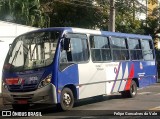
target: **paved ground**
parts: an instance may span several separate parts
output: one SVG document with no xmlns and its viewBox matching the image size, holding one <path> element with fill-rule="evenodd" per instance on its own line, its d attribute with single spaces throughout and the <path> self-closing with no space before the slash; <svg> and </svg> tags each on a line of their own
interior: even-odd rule
<svg viewBox="0 0 160 119">
<path fill-rule="evenodd" d="M 62 112 L 57 111 L 57 110 L 54 106 L 50 107 L 40 106 L 42 107 L 37 106 L 31 107 L 33 108 L 28 111 L 31 112 L 40 112 L 42 115 L 42 117 L 30 117 L 30 119 L 35 118 L 39 119 L 40 118 L 48 119 L 51 118 L 57 118 L 70 119 L 76 118 L 80 119 L 97 118 L 107 118 L 116 119 L 114 118 L 126 119 L 130 118 L 139 119 L 145 118 L 146 119 L 155 118 L 155 119 L 159 117 L 160 119 L 160 83 L 157 83 L 157 84 L 141 89 L 138 90 L 138 94 L 137 97 L 133 98 L 122 98 L 120 94 L 116 94 L 111 96 L 104 97 L 90 98 L 83 100 L 81 100 L 75 104 L 75 106 L 72 111 Z M 0 105 L 0 110 L 3 110 L 12 111 L 11 107 L 4 106 Z M 139 116 L 134 116 L 134 114 L 136 114 Z M 23 117 L 23 119 L 25 118 L 27 117 Z M 158 115 L 159 115 L 159 116 L 155 116 Z M 11 117 L 6 117 L 9 118 Z"/>
</svg>

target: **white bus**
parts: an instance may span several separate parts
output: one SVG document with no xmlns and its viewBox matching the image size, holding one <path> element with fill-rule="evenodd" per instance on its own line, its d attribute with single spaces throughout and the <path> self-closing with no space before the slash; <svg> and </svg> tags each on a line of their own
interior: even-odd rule
<svg viewBox="0 0 160 119">
<path fill-rule="evenodd" d="M 5 61 L 3 71 L 3 93 L 4 104 L 11 104 L 15 110 L 17 109 L 28 108 L 32 104 L 57 104 L 62 110 L 69 110 L 73 107 L 75 100 L 101 95 L 109 95 L 119 91 L 124 97 L 135 97 L 137 93 L 137 87 L 144 87 L 157 82 L 157 70 L 153 42 L 150 36 L 102 31 L 77 28 L 63 27 L 61 28 L 51 28 L 41 29 L 18 36 L 12 44 Z"/>
</svg>

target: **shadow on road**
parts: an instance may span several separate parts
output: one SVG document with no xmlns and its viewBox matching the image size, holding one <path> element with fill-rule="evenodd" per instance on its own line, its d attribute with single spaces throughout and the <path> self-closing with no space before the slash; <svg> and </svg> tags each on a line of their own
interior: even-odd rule
<svg viewBox="0 0 160 119">
<path fill-rule="evenodd" d="M 83 112 L 86 110 L 79 110 L 79 109 L 77 110 L 76 108 L 84 105 L 88 105 L 93 104 L 99 102 L 101 102 L 113 99 L 120 99 L 122 98 L 121 95 L 113 95 L 109 96 L 98 96 L 90 98 L 83 99 L 79 100 L 76 102 L 75 103 L 74 108 L 70 111 L 63 111 L 65 112 L 58 110 L 57 109 L 55 105 L 36 105 L 32 106 L 30 110 L 28 111 L 32 111 L 41 112 L 43 116 L 47 115 L 58 116 L 63 116 L 61 115 L 66 116 L 64 115 L 69 116 L 73 116 L 73 115 L 77 116 L 87 114 L 87 115 L 94 114 L 91 110 L 90 110 L 85 113 Z"/>
<path fill-rule="evenodd" d="M 98 96 L 90 98 L 83 99 L 76 101 L 74 107 L 76 108 L 74 108 L 70 111 L 61 111 L 57 109 L 55 105 L 41 105 L 43 104 L 32 105 L 30 109 L 29 108 L 28 112 L 41 112 L 43 116 L 90 116 L 94 115 L 96 116 L 98 115 L 105 114 L 107 113 L 103 111 L 103 112 L 102 114 L 102 111 L 92 110 L 94 111 L 90 110 L 80 109 L 78 108 L 78 111 L 77 108 L 77 107 L 82 107 L 80 106 L 87 105 L 88 105 L 96 103 L 105 101 L 113 99 L 120 99 L 122 98 L 121 95 L 112 95 L 110 96 Z M 3 109 L 0 110 L 13 111 L 13 109 L 11 107 L 7 109 L 6 107 L 5 109 L 5 105 Z"/>
<path fill-rule="evenodd" d="M 77 101 L 74 106 L 76 107 L 85 105 L 90 104 L 95 104 L 93 103 L 101 102 L 113 99 L 120 99 L 123 97 L 120 95 L 112 95 L 108 96 L 97 96 L 89 98 L 83 99 Z"/>
</svg>

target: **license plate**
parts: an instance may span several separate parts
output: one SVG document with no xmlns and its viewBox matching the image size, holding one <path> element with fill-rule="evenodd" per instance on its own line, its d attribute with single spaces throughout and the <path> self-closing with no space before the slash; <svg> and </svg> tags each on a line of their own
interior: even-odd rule
<svg viewBox="0 0 160 119">
<path fill-rule="evenodd" d="M 18 100 L 18 104 L 27 104 L 29 102 L 26 100 Z"/>
</svg>

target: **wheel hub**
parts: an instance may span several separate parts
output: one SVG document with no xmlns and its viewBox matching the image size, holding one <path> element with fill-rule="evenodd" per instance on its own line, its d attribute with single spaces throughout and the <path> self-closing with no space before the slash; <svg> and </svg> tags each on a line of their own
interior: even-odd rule
<svg viewBox="0 0 160 119">
<path fill-rule="evenodd" d="M 71 103 L 71 98 L 69 94 L 65 93 L 63 97 L 65 104 L 68 105 Z"/>
</svg>

